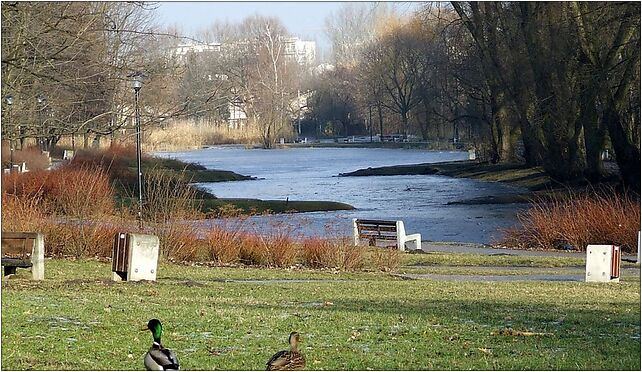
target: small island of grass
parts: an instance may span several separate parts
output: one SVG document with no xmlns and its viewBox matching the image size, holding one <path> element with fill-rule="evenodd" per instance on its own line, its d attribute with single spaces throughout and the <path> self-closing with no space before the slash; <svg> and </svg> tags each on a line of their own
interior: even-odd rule
<svg viewBox="0 0 642 372">
<path fill-rule="evenodd" d="M 256 177 L 239 174 L 231 171 L 206 168 L 200 164 L 184 162 L 176 159 L 157 157 L 145 154 L 141 160 L 144 178 L 149 177 L 153 174 L 155 178 L 161 178 L 177 187 L 189 187 L 194 189 L 189 194 L 192 205 L 208 216 L 214 214 L 220 210 L 233 210 L 241 214 L 270 213 L 295 213 L 319 211 L 352 210 L 353 206 L 344 203 L 328 201 L 263 200 L 252 198 L 220 198 L 200 188 L 192 186 L 193 183 L 199 183 L 256 180 Z M 116 192 L 116 198 L 122 205 L 129 206 L 133 205 L 136 199 L 138 183 L 136 176 L 136 154 L 132 147 L 113 146 L 105 151 L 80 151 L 72 161 L 72 165 L 79 167 L 85 166 L 93 168 L 102 168 L 107 172 Z"/>
</svg>

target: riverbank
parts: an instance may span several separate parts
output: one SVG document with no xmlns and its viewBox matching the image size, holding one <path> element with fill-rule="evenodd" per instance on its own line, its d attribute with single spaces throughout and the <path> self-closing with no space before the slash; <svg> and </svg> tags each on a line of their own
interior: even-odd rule
<svg viewBox="0 0 642 372">
<path fill-rule="evenodd" d="M 297 143 L 288 143 L 277 146 L 284 148 L 326 148 L 330 147 L 339 148 L 379 148 L 402 149 L 414 149 L 436 151 L 450 151 L 465 150 L 466 146 L 465 144 L 459 144 L 455 145 L 450 141 L 413 142 L 371 142 L 365 141 L 353 142 L 340 141 L 336 142 L 319 142 Z"/>
<path fill-rule="evenodd" d="M 563 185 L 555 182 L 545 173 L 542 167 L 529 167 L 520 163 L 497 164 L 483 163 L 469 160 L 435 163 L 428 163 L 360 169 L 352 172 L 338 174 L 339 177 L 393 176 L 402 175 L 437 175 L 458 178 L 465 178 L 491 182 L 499 182 L 530 190 L 525 192 L 492 196 L 485 196 L 476 198 L 452 201 L 447 204 L 493 204 L 528 203 L 538 199 L 549 199 L 562 197 L 570 192 L 576 185 Z"/>
<path fill-rule="evenodd" d="M 401 165 L 361 169 L 351 172 L 338 174 L 342 177 L 369 176 L 421 175 L 440 175 L 458 178 L 467 178 L 488 181 L 501 182 L 535 191 L 551 188 L 555 185 L 541 167 L 528 167 L 520 163 L 498 164 L 483 163 L 470 161 L 452 161 L 448 162 Z"/>
<path fill-rule="evenodd" d="M 266 200 L 245 198 L 241 199 L 237 198 L 211 198 L 207 199 L 197 199 L 196 202 L 204 213 L 209 214 L 227 210 L 244 214 L 285 213 L 300 213 L 326 211 L 352 210 L 356 209 L 349 204 L 330 201 L 308 201 L 270 200 Z"/>
</svg>

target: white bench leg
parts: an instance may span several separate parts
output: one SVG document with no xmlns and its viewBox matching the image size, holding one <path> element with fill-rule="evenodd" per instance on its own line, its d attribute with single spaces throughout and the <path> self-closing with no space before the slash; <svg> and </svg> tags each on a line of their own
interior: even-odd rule
<svg viewBox="0 0 642 372">
<path fill-rule="evenodd" d="M 421 242 L 421 236 L 418 234 L 417 238 L 415 240 L 416 248 L 417 250 L 421 250 L 422 249 Z"/>
<path fill-rule="evenodd" d="M 402 221 L 396 221 L 397 239 L 397 249 L 401 251 L 405 251 L 405 244 L 406 238 L 404 225 Z"/>
<path fill-rule="evenodd" d="M 35 242 L 31 257 L 32 263 L 32 268 L 31 268 L 33 280 L 44 280 L 44 235 L 38 232 Z"/>
<path fill-rule="evenodd" d="M 404 241 L 407 242 L 414 242 L 415 244 L 415 249 L 421 249 L 421 235 L 419 234 L 412 234 L 406 236 Z"/>
</svg>

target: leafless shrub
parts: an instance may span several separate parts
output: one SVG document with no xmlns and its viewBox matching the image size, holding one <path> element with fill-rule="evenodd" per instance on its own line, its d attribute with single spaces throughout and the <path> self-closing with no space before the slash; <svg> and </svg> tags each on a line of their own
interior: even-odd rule
<svg viewBox="0 0 642 372">
<path fill-rule="evenodd" d="M 619 245 L 623 252 L 634 253 L 637 249 L 637 234 L 640 229 L 640 204 L 639 200 L 616 194 L 616 192 L 590 192 L 579 195 L 575 195 L 569 199 L 538 200 L 533 203 L 529 209 L 518 214 L 518 225 L 504 231 L 504 236 L 498 244 L 522 248 L 547 249 L 558 249 L 570 246 L 577 250 L 584 251 L 588 244 L 610 244 Z"/>
</svg>

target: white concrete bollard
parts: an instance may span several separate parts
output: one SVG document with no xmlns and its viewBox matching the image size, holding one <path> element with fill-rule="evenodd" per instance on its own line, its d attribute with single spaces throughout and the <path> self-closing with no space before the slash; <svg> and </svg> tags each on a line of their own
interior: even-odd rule
<svg viewBox="0 0 642 372">
<path fill-rule="evenodd" d="M 159 238 L 154 235 L 149 235 L 129 233 L 120 233 L 119 236 L 123 238 L 124 245 L 118 244 L 118 239 L 116 242 L 117 246 L 114 249 L 112 260 L 112 280 L 117 281 L 136 281 L 143 280 L 156 281 L 159 252 Z"/>
<path fill-rule="evenodd" d="M 360 242 L 359 237 L 359 233 L 356 221 L 358 220 L 355 218 L 352 219 L 353 225 L 353 236 L 354 246 L 358 246 Z"/>
<path fill-rule="evenodd" d="M 620 247 L 611 245 L 588 245 L 586 249 L 586 269 L 585 282 L 619 282 L 620 270 L 620 262 L 621 258 L 620 251 Z"/>
<path fill-rule="evenodd" d="M 44 280 L 44 235 L 41 233 L 37 233 L 37 234 L 32 251 L 31 259 L 32 263 L 32 268 L 31 268 L 33 280 Z"/>
</svg>

